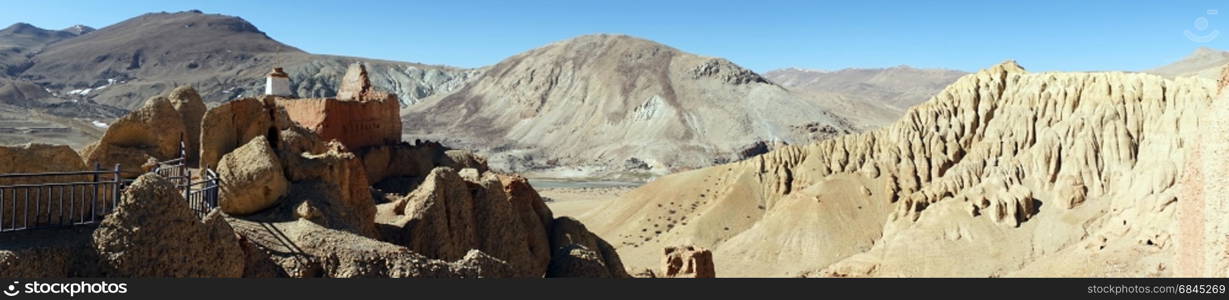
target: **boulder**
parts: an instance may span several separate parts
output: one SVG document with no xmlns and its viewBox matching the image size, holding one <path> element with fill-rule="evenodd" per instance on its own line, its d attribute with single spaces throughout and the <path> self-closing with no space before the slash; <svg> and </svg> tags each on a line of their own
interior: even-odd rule
<svg viewBox="0 0 1229 300">
<path fill-rule="evenodd" d="M 588 230 L 580 221 L 567 217 L 561 217 L 553 221 L 551 240 L 552 256 L 546 277 L 621 278 L 630 278 L 613 246 Z"/>
<path fill-rule="evenodd" d="M 207 108 L 199 94 L 190 86 L 181 86 L 172 90 L 167 97 L 176 111 L 179 112 L 184 125 L 188 159 L 190 164 L 195 165 L 199 162 L 200 153 L 201 123 Z"/>
<path fill-rule="evenodd" d="M 114 212 L 106 217 L 92 235 L 94 247 L 99 256 L 101 268 L 107 277 L 237 277 L 243 275 L 244 259 L 242 251 L 233 231 L 218 212 L 214 211 L 202 221 L 198 219 L 173 183 L 155 174 L 148 174 L 140 177 L 125 190 L 122 198 Z"/>
<path fill-rule="evenodd" d="M 485 159 L 468 151 L 449 149 L 436 142 L 420 142 L 415 144 L 401 143 L 368 147 L 359 150 L 355 153 L 362 158 L 371 185 L 374 185 L 386 179 L 394 177 L 419 177 L 426 176 L 434 167 L 448 167 L 458 170 L 469 168 L 475 168 L 479 173 L 488 172 L 489 168 Z"/>
<path fill-rule="evenodd" d="M 683 278 L 716 278 L 712 252 L 706 249 L 692 246 L 683 246 L 681 247 L 668 247 L 664 248 L 661 273 L 664 277 Z"/>
<path fill-rule="evenodd" d="M 183 119 L 170 100 L 162 96 L 156 96 L 147 100 L 142 107 L 117 120 L 108 127 L 102 138 L 83 149 L 82 155 L 88 165 L 99 164 L 106 166 L 120 164 L 126 176 L 130 178 L 142 174 L 141 165 L 150 158 L 164 161 L 180 157 L 181 141 L 186 141 L 186 133 Z"/>
<path fill-rule="evenodd" d="M 291 122 L 284 110 L 278 108 L 270 96 L 260 98 L 245 98 L 227 102 L 206 112 L 202 120 L 200 147 L 200 168 L 216 169 L 218 162 L 222 156 L 233 151 L 256 137 L 264 137 L 272 143 L 279 141 L 278 135 L 282 130 L 291 127 Z"/>
<path fill-rule="evenodd" d="M 256 137 L 243 146 L 224 156 L 219 163 L 218 176 L 221 181 L 219 189 L 219 205 L 223 212 L 234 215 L 245 215 L 257 212 L 273 206 L 287 190 L 288 182 L 283 172 L 282 164 L 264 137 Z"/>
</svg>

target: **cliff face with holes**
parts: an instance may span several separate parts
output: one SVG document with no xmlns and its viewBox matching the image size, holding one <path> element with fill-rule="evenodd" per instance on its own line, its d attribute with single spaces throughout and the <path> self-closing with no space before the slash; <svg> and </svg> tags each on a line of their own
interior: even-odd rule
<svg viewBox="0 0 1229 300">
<path fill-rule="evenodd" d="M 1172 275 L 1175 205 L 1180 195 L 1178 184 L 1192 143 L 1212 116 L 1206 112 L 1217 91 L 1216 81 L 1192 78 L 1165 79 L 1154 75 L 1122 73 L 1029 73 L 1011 61 L 965 76 L 888 128 L 797 147 L 787 147 L 745 161 L 665 177 L 609 204 L 587 220 L 629 256 L 659 244 L 693 243 L 714 249 L 719 274 L 857 276 Z"/>
</svg>

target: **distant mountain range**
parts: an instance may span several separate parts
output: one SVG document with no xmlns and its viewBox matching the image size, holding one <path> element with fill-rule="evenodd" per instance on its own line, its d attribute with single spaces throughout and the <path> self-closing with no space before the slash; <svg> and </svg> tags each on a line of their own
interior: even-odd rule
<svg viewBox="0 0 1229 300">
<path fill-rule="evenodd" d="M 660 43 L 623 35 L 588 35 L 557 42 L 510 57 L 492 66 L 474 69 L 308 53 L 275 40 L 240 17 L 190 11 L 174 13 L 150 13 L 96 30 L 82 25 L 53 31 L 18 22 L 0 32 L 0 127 L 17 126 L 32 115 L 44 116 L 35 121 L 42 127 L 64 126 L 87 137 L 115 117 L 178 85 L 193 85 L 210 104 L 262 93 L 264 76 L 273 66 L 285 67 L 297 96 L 322 97 L 334 95 L 347 65 L 354 62 L 366 63 L 373 86 L 397 94 L 403 102 L 405 136 L 443 141 L 450 146 L 475 150 L 490 157 L 494 166 L 546 176 L 571 177 L 652 176 L 750 157 L 786 144 L 797 144 L 880 127 L 894 121 L 914 105 L 923 102 L 966 73 L 953 70 L 900 67 L 825 71 L 790 68 L 758 74 L 725 59 L 692 54 Z M 1199 74 L 1229 61 L 1224 52 L 1203 48 L 1187 59 L 1149 72 L 1166 75 Z M 17 136 L 16 140 L 0 135 L 0 143 L 42 139 Z M 80 139 L 70 139 L 66 142 L 79 147 Z"/>
<path fill-rule="evenodd" d="M 1219 77 L 1222 68 L 1229 63 L 1229 52 L 1205 47 L 1200 47 L 1179 61 L 1149 70 L 1143 72 L 1156 74 L 1168 77 L 1185 76 L 1194 76 L 1214 79 Z"/>
<path fill-rule="evenodd" d="M 275 65 L 285 67 L 292 76 L 292 88 L 301 96 L 333 95 L 340 77 L 349 63 L 361 61 L 374 71 L 373 84 L 398 94 L 403 102 L 410 104 L 430 95 L 456 88 L 478 71 L 448 67 L 337 56 L 313 55 L 274 40 L 245 20 L 235 17 L 190 11 L 177 13 L 153 13 L 140 16 L 97 30 L 76 26 L 60 31 L 42 30 L 27 24 L 17 24 L 0 34 L 0 45 L 11 46 L 9 51 L 25 55 L 5 57 L 5 73 L 9 78 L 32 82 L 46 89 L 53 98 L 87 100 L 126 109 L 137 107 L 147 98 L 179 85 L 192 84 L 208 101 L 215 102 L 259 94 L 263 86 L 263 77 Z"/>
</svg>

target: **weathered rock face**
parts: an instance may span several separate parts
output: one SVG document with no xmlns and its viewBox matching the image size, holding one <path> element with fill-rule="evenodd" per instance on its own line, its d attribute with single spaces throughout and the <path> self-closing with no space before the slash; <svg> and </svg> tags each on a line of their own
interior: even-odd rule
<svg viewBox="0 0 1229 300">
<path fill-rule="evenodd" d="M 223 156 L 218 168 L 218 175 L 221 182 L 219 189 L 219 207 L 226 213 L 236 215 L 244 215 L 254 213 L 275 205 L 281 196 L 285 194 L 289 184 L 283 172 L 282 164 L 264 137 L 256 137 L 246 144 L 232 152 Z"/>
<path fill-rule="evenodd" d="M 588 230 L 585 225 L 574 219 L 567 217 L 562 217 L 555 220 L 552 226 L 551 244 L 552 254 L 547 277 L 575 277 L 598 278 L 629 278 L 630 276 L 626 271 L 613 246 L 609 244 Z"/>
<path fill-rule="evenodd" d="M 551 257 L 550 240 L 551 226 L 553 222 L 554 216 L 540 196 L 530 185 L 527 179 L 518 175 L 500 175 L 498 177 L 508 199 L 527 233 L 523 235 L 529 248 L 530 258 L 534 266 L 548 266 Z"/>
<path fill-rule="evenodd" d="M 166 97 L 158 96 L 148 99 L 142 107 L 119 119 L 109 126 L 106 132 L 99 141 L 86 147 L 82 154 L 88 165 L 99 164 L 106 166 L 120 165 L 126 177 L 134 177 L 143 173 L 141 167 L 150 157 L 161 161 L 180 157 L 180 142 L 186 138 L 185 126 L 180 114 Z"/>
<path fill-rule="evenodd" d="M 243 274 L 244 264 L 243 254 L 232 230 L 217 211 L 207 216 L 203 222 L 198 220 L 172 183 L 156 175 L 148 174 L 140 177 L 127 188 L 121 201 L 115 211 L 104 219 L 92 236 L 105 276 L 142 277 L 238 277 Z"/>
<path fill-rule="evenodd" d="M 716 278 L 712 254 L 710 250 L 689 246 L 681 247 L 665 247 L 663 255 L 661 272 L 663 276 L 677 278 Z"/>
<path fill-rule="evenodd" d="M 226 154 L 250 141 L 255 137 L 262 136 L 274 142 L 280 140 L 276 135 L 281 131 L 291 127 L 291 122 L 285 112 L 276 106 L 272 97 L 262 97 L 260 98 L 247 98 L 230 101 L 208 111 L 203 118 L 201 132 L 201 145 L 200 164 L 201 168 L 207 168 L 216 169 L 218 161 Z"/>
<path fill-rule="evenodd" d="M 433 170 L 413 192 L 398 201 L 381 206 L 392 219 L 384 221 L 397 230 L 395 235 L 386 238 L 406 245 L 411 249 L 429 257 L 450 260 L 458 259 L 472 249 L 477 249 L 508 263 L 516 273 L 516 277 L 541 277 L 545 272 L 549 257 L 545 226 L 542 222 L 542 216 L 550 214 L 536 211 L 535 207 L 542 208 L 541 200 L 517 188 L 517 196 L 510 196 L 500 177 L 490 172 L 479 174 L 475 169 L 467 169 L 459 173 L 450 168 L 441 167 Z"/>
<path fill-rule="evenodd" d="M 80 156 L 67 146 L 59 145 L 33 144 L 12 146 L 0 146 L 0 174 L 7 173 L 30 173 L 76 171 L 87 170 Z M 14 201 L 11 195 L 1 203 L 4 207 L 0 211 L 0 218 L 7 224 L 14 222 L 19 225 L 26 224 L 35 225 L 41 220 L 45 220 L 49 217 L 59 217 L 61 211 L 35 211 L 35 204 L 21 201 Z M 57 182 L 76 182 L 89 180 L 88 176 L 52 176 L 48 177 L 32 177 L 0 179 L 0 186 L 27 184 L 37 184 Z M 31 200 L 50 201 L 50 194 L 42 194 L 35 193 Z M 28 216 L 21 212 L 14 216 L 14 211 L 20 212 L 27 210 L 27 204 L 32 212 L 29 216 L 30 220 L 23 219 Z M 17 190 L 7 188 L 6 193 L 12 193 Z"/>
<path fill-rule="evenodd" d="M 1229 92 L 1225 88 L 1229 83 L 1229 68 L 1223 68 L 1217 82 L 1218 94 L 1206 111 L 1207 117 L 1201 119 L 1198 131 L 1190 146 L 1189 156 L 1184 163 L 1179 183 L 1181 188 L 1178 196 L 1171 200 L 1177 202 L 1177 213 L 1176 248 L 1174 275 L 1181 277 L 1220 277 L 1229 276 L 1229 257 L 1225 257 L 1225 249 L 1229 249 L 1229 222 L 1225 216 L 1229 214 L 1229 204 L 1224 200 L 1229 191 L 1229 122 L 1225 116 L 1229 115 Z"/>
<path fill-rule="evenodd" d="M 297 188 L 301 195 L 310 198 L 297 198 L 292 195 L 291 199 L 297 200 L 304 199 L 319 199 L 319 201 L 308 201 L 305 205 L 328 205 L 327 211 L 322 214 L 333 221 L 326 224 L 334 224 L 339 227 L 328 226 L 331 228 L 351 230 L 357 234 L 373 238 L 378 236 L 374 221 L 376 210 L 361 161 L 335 140 L 326 145 L 327 151 L 319 153 L 301 152 L 297 155 L 282 156 L 285 163 L 284 172 L 296 186 L 308 182 L 319 182 L 313 187 Z M 306 191 L 330 191 L 325 194 L 312 196 Z M 323 199 L 314 196 L 325 196 Z M 310 212 L 311 208 L 303 208 Z"/>
<path fill-rule="evenodd" d="M 187 148 L 188 162 L 193 165 L 199 162 L 200 151 L 201 123 L 206 112 L 207 108 L 197 91 L 190 86 L 183 86 L 173 89 L 167 97 L 175 109 L 180 113 L 185 129 L 185 141 Z"/>
</svg>

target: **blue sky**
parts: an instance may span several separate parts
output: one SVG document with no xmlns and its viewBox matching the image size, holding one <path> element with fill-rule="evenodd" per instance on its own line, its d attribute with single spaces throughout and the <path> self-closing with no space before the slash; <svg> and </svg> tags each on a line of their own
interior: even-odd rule
<svg viewBox="0 0 1229 300">
<path fill-rule="evenodd" d="M 1033 71 L 1143 70 L 1178 60 L 1200 46 L 1229 50 L 1229 1 L 949 1 L 936 4 L 919 1 L 582 1 L 216 1 L 146 1 L 43 0 L 37 1 L 5 1 L 0 12 L 0 23 L 26 22 L 45 28 L 64 28 L 78 23 L 100 28 L 146 12 L 196 10 L 244 17 L 275 39 L 313 53 L 334 54 L 470 67 L 493 64 L 508 56 L 552 42 L 590 33 L 622 33 L 654 40 L 692 53 L 723 57 L 759 72 L 786 67 L 833 69 L 852 67 L 885 67 L 905 64 L 917 67 L 939 67 L 974 71 L 1010 58 Z M 1222 30 L 1224 35 L 1203 44 L 1187 38 L 1186 30 L 1198 38 Z M 1208 21 L 1202 28 L 1195 26 L 1200 16 Z"/>
</svg>

